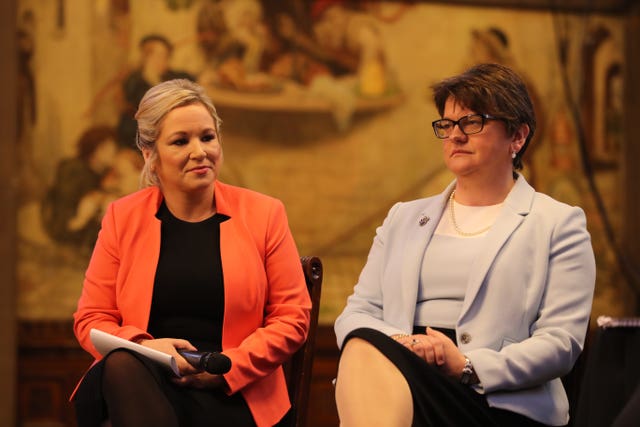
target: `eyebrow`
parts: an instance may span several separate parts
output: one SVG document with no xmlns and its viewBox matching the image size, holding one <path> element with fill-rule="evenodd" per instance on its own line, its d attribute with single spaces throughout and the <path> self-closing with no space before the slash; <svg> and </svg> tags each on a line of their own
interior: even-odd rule
<svg viewBox="0 0 640 427">
<path fill-rule="evenodd" d="M 170 138 L 177 135 L 184 135 L 190 133 L 182 130 L 178 130 L 166 136 Z M 217 130 L 213 127 L 208 127 L 204 128 L 199 132 L 200 134 L 208 132 L 212 132 L 216 134 L 217 136 Z"/>
</svg>

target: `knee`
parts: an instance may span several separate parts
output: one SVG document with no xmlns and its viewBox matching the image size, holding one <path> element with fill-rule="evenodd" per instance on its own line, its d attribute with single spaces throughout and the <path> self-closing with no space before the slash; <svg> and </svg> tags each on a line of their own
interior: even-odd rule
<svg viewBox="0 0 640 427">
<path fill-rule="evenodd" d="M 354 337 L 345 343 L 340 356 L 338 370 L 338 377 L 342 376 L 344 373 L 349 372 L 349 375 L 370 375 L 372 367 L 378 368 L 384 366 L 384 368 L 393 368 L 384 354 L 379 351 L 374 345 L 363 339 Z"/>
<path fill-rule="evenodd" d="M 403 374 L 390 358 L 374 345 L 364 339 L 355 337 L 348 340 L 343 347 L 339 361 L 337 377 L 338 381 L 341 377 L 360 378 L 364 381 L 369 381 L 375 378 L 379 380 L 383 377 L 388 381 L 404 380 Z"/>
<path fill-rule="evenodd" d="M 348 340 L 343 347 L 339 363 L 337 379 L 335 386 L 335 398 L 341 425 L 346 426 L 382 425 L 389 426 L 410 426 L 413 415 L 413 404 L 409 386 L 402 373 L 390 359 L 374 345 L 363 339 L 355 337 Z"/>
<path fill-rule="evenodd" d="M 103 371 L 104 378 L 111 379 L 121 378 L 125 380 L 130 377 L 131 373 L 140 368 L 141 362 L 132 354 L 128 351 L 122 350 L 116 350 L 105 356 L 104 364 L 104 373 Z"/>
<path fill-rule="evenodd" d="M 128 351 L 121 349 L 117 349 L 108 354 L 105 358 L 105 366 L 119 366 L 123 365 L 132 364 L 139 361 L 136 357 Z"/>
<path fill-rule="evenodd" d="M 381 355 L 379 351 L 371 344 L 367 341 L 360 338 L 355 337 L 348 340 L 343 347 L 340 359 L 350 358 L 373 357 L 376 353 Z"/>
</svg>

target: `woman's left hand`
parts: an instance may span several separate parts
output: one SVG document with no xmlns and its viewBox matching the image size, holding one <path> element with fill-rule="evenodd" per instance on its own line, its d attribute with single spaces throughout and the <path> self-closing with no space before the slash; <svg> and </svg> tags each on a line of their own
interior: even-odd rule
<svg viewBox="0 0 640 427">
<path fill-rule="evenodd" d="M 465 363 L 465 358 L 453 341 L 444 334 L 440 332 L 428 327 L 425 334 L 415 334 L 398 341 L 421 358 L 425 360 L 428 364 L 437 366 L 442 370 L 444 374 L 455 378 L 459 378 Z"/>
<path fill-rule="evenodd" d="M 217 389 L 226 386 L 226 383 L 222 375 L 215 375 L 204 372 L 197 372 L 199 373 L 184 375 L 179 378 L 173 378 L 172 380 L 176 385 L 201 389 Z"/>
</svg>

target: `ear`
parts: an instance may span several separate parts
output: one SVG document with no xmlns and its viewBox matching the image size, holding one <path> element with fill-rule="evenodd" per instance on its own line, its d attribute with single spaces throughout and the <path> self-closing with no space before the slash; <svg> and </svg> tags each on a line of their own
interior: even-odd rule
<svg viewBox="0 0 640 427">
<path fill-rule="evenodd" d="M 148 161 L 151 155 L 151 151 L 148 149 L 142 149 L 142 154 L 145 162 L 149 162 Z"/>
<path fill-rule="evenodd" d="M 145 164 L 150 172 L 154 172 L 155 170 L 155 162 L 151 163 L 152 161 L 152 150 L 148 149 L 143 149 L 141 150 L 144 160 Z"/>
<path fill-rule="evenodd" d="M 512 152 L 519 152 L 522 148 L 525 143 L 530 131 L 530 127 L 526 124 L 522 124 L 515 132 L 512 138 L 511 149 L 512 147 Z"/>
</svg>

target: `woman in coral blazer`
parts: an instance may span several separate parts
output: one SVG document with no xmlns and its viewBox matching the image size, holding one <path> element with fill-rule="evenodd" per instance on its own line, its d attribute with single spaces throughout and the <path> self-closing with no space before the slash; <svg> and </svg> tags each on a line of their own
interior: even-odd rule
<svg viewBox="0 0 640 427">
<path fill-rule="evenodd" d="M 142 100 L 137 115 L 139 130 L 138 144 L 146 160 L 143 177 L 150 186 L 111 204 L 106 212 L 75 313 L 75 333 L 81 345 L 97 359 L 73 396 L 80 426 L 96 424 L 108 417 L 114 427 L 120 425 L 189 426 L 238 425 L 274 426 L 291 406 L 281 365 L 303 344 L 308 330 L 310 303 L 295 243 L 290 232 L 282 202 L 259 193 L 221 183 L 216 178 L 222 162 L 222 151 L 219 139 L 219 119 L 212 104 L 200 86 L 185 80 L 173 80 L 153 87 Z M 119 350 L 102 359 L 90 341 L 90 331 L 94 328 L 175 356 L 182 378 L 171 378 L 144 358 Z M 231 359 L 231 370 L 221 376 L 198 371 L 178 354 L 177 349 L 219 351 Z"/>
</svg>

